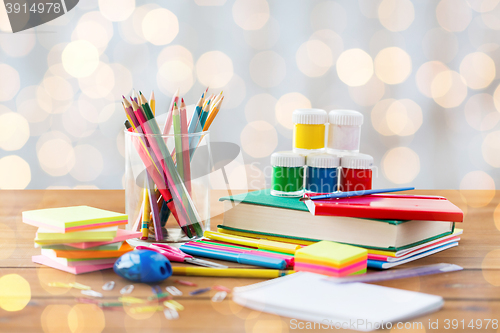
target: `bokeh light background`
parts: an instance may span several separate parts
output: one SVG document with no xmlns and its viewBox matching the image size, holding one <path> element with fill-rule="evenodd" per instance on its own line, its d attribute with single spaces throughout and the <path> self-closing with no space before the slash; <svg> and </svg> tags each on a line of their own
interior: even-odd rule
<svg viewBox="0 0 500 333">
<path fill-rule="evenodd" d="M 140 0 L 81 0 L 74 10 L 49 23 L 21 33 L 0 32 L 0 189 L 90 188 L 121 189 L 124 172 L 123 112 L 119 99 L 134 88 L 142 90 L 148 96 L 153 88 L 157 99 L 157 114 L 164 113 L 175 90 L 179 87 L 188 104 L 194 104 L 208 84 L 214 94 L 223 89 L 226 97 L 222 109 L 212 127 L 212 141 L 232 141 L 242 148 L 245 164 L 233 165 L 228 175 L 234 187 L 263 188 L 269 180 L 269 156 L 273 151 L 290 149 L 292 132 L 291 114 L 294 109 L 311 107 L 327 109 L 346 108 L 361 111 L 365 117 L 362 133 L 361 151 L 373 155 L 378 170 L 375 187 L 411 184 L 419 188 L 495 189 L 500 172 L 500 0 L 443 0 L 439 1 L 381 0 L 300 1 L 228 0 L 150 1 Z M 9 30 L 3 8 L 0 12 L 0 31 Z"/>
</svg>

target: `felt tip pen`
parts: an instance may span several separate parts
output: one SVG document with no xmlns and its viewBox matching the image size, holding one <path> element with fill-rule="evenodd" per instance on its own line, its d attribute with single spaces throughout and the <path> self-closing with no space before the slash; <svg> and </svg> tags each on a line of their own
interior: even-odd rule
<svg viewBox="0 0 500 333">
<path fill-rule="evenodd" d="M 313 200 L 330 199 L 335 199 L 351 197 L 369 195 L 373 194 L 386 193 L 405 191 L 414 190 L 414 187 L 405 187 L 401 188 L 377 189 L 355 191 L 332 193 L 321 195 L 307 196 L 300 199 L 300 201 L 308 200 L 309 199 Z"/>
<path fill-rule="evenodd" d="M 287 265 L 286 261 L 282 259 L 269 257 L 257 256 L 251 254 L 230 252 L 226 251 L 190 246 L 185 244 L 180 247 L 180 250 L 188 254 L 222 260 L 263 267 L 277 269 L 285 269 Z"/>
<path fill-rule="evenodd" d="M 293 254 L 302 246 L 294 244 L 272 241 L 264 239 L 257 239 L 245 237 L 224 234 L 216 232 L 206 231 L 204 233 L 204 237 L 215 240 L 218 240 L 230 243 L 243 245 L 256 248 L 286 253 Z"/>
<path fill-rule="evenodd" d="M 257 278 L 275 278 L 291 274 L 296 272 L 292 270 L 257 269 L 248 269 L 234 268 L 220 269 L 214 268 L 192 267 L 172 267 L 173 275 L 200 276 L 225 277 Z"/>
</svg>

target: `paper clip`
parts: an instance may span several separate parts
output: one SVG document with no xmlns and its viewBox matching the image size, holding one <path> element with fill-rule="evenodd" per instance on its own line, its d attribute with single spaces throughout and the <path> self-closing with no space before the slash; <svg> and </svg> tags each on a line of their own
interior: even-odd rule
<svg viewBox="0 0 500 333">
<path fill-rule="evenodd" d="M 146 301 L 135 297 L 127 296 L 125 297 L 120 297 L 118 300 L 124 303 L 129 304 L 138 304 L 145 303 Z"/>
<path fill-rule="evenodd" d="M 226 298 L 227 294 L 227 292 L 225 291 L 219 291 L 211 298 L 212 302 L 221 302 Z"/>
<path fill-rule="evenodd" d="M 100 302 L 102 303 L 98 303 L 97 305 L 102 308 L 111 308 L 122 307 L 123 305 L 123 303 L 121 302 Z"/>
<path fill-rule="evenodd" d="M 69 285 L 74 288 L 76 289 L 85 290 L 90 290 L 91 288 L 92 287 L 88 286 L 75 282 L 76 283 L 70 283 Z"/>
<path fill-rule="evenodd" d="M 169 300 L 164 302 L 163 305 L 169 308 L 177 311 L 181 311 L 184 310 L 184 306 L 177 302 L 173 300 Z"/>
<path fill-rule="evenodd" d="M 81 290 L 81 293 L 88 296 L 97 297 L 102 297 L 104 296 L 100 293 L 92 290 Z"/>
<path fill-rule="evenodd" d="M 162 311 L 164 307 L 160 306 L 144 306 L 142 307 L 135 307 L 130 309 L 131 312 L 134 313 L 142 313 L 151 312 Z"/>
<path fill-rule="evenodd" d="M 179 318 L 178 312 L 172 309 L 165 309 L 164 312 L 165 318 L 168 320 L 175 320 Z"/>
<path fill-rule="evenodd" d="M 124 295 L 126 294 L 130 294 L 134 289 L 134 285 L 128 285 L 124 287 L 120 290 L 120 294 Z"/>
<path fill-rule="evenodd" d="M 110 281 L 106 283 L 102 286 L 102 289 L 108 291 L 114 289 L 115 285 L 115 282 L 114 281 Z"/>
<path fill-rule="evenodd" d="M 162 293 L 162 288 L 161 290 L 160 286 L 157 285 L 153 287 L 152 288 L 153 293 L 157 295 Z"/>
<path fill-rule="evenodd" d="M 190 293 L 191 296 L 201 294 L 211 290 L 213 288 L 207 287 L 209 288 L 203 288 L 195 290 L 191 292 Z"/>
<path fill-rule="evenodd" d="M 67 284 L 62 282 L 51 282 L 47 284 L 49 285 L 47 286 L 53 287 L 70 288 L 72 288 L 72 285 L 71 284 Z"/>
<path fill-rule="evenodd" d="M 182 285 L 189 286 L 197 286 L 197 284 L 189 281 L 181 280 L 175 280 L 174 282 L 178 283 Z"/>
<path fill-rule="evenodd" d="M 212 289 L 219 291 L 224 291 L 228 293 L 232 292 L 230 291 L 232 290 L 224 286 L 220 285 L 214 285 Z"/>
<path fill-rule="evenodd" d="M 166 286 L 166 291 L 173 295 L 174 296 L 181 296 L 182 294 L 182 293 L 179 289 L 174 286 L 168 286 L 167 288 Z"/>
<path fill-rule="evenodd" d="M 171 297 L 169 293 L 167 292 L 162 292 L 162 293 L 154 295 L 155 296 L 150 296 L 146 299 L 148 299 L 148 301 L 152 301 L 161 300 Z"/>
</svg>

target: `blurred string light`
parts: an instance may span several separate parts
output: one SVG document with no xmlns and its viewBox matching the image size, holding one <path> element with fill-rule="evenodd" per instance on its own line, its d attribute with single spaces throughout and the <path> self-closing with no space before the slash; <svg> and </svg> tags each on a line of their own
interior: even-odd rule
<svg viewBox="0 0 500 333">
<path fill-rule="evenodd" d="M 79 3 L 77 9 L 47 24 L 47 28 L 61 30 L 60 38 L 49 33 L 25 34 L 0 34 L 0 49 L 3 55 L 0 65 L 0 124 L 9 123 L 1 128 L 0 147 L 5 153 L 0 158 L 0 174 L 13 171 L 17 178 L 0 177 L 0 188 L 42 187 L 39 174 L 73 184 L 65 187 L 106 187 L 99 177 L 123 161 L 107 164 L 107 150 L 100 150 L 93 138 L 117 139 L 117 156 L 123 156 L 123 134 L 118 125 L 114 126 L 117 104 L 121 94 L 134 88 L 155 87 L 159 98 L 170 96 L 179 88 L 182 95 L 190 95 L 198 85 L 226 91 L 225 108 L 233 111 L 231 117 L 221 121 L 243 122 L 240 136 L 228 139 L 241 143 L 242 149 L 251 159 L 266 159 L 275 148 L 285 147 L 291 136 L 291 114 L 295 108 L 320 107 L 357 107 L 366 114 L 369 138 L 393 137 L 396 141 L 384 141 L 390 149 L 382 158 L 382 151 L 377 151 L 385 180 L 397 184 L 413 181 L 426 169 L 405 164 L 426 163 L 426 156 L 417 154 L 421 147 L 400 147 L 402 138 L 428 134 L 428 124 L 442 112 L 455 119 L 448 129 L 464 128 L 480 134 L 474 144 L 484 165 L 493 168 L 478 175 L 463 165 L 463 189 L 467 187 L 471 179 L 483 181 L 499 167 L 500 86 L 496 67 L 500 64 L 500 0 L 441 0 L 423 10 L 430 18 L 422 28 L 422 10 L 409 0 L 360 0 L 353 2 L 324 0 L 302 8 L 305 15 L 304 27 L 295 21 L 303 35 L 294 35 L 296 43 L 289 43 L 290 27 L 267 0 L 196 0 L 190 5 L 201 10 L 227 10 L 219 21 L 234 31 L 225 41 L 213 39 L 209 44 L 203 34 L 205 21 L 182 21 L 179 13 L 160 4 L 141 4 L 133 0 L 91 0 Z M 18 61 L 30 61 L 35 54 L 42 59 L 41 72 L 30 76 L 19 70 Z M 357 38 L 345 33 L 352 30 L 358 16 L 372 25 Z M 241 164 L 231 175 L 234 181 L 252 169 L 248 164 Z M 0 30 L 7 31 L 6 20 L 4 11 L 0 11 Z M 36 164 L 26 153 L 36 144 Z M 325 83 L 326 92 L 319 97 L 310 91 L 320 91 Z M 263 175 L 256 172 L 254 178 L 262 185 Z M 305 88 L 296 86 L 294 82 L 306 82 Z M 248 52 L 242 56 L 239 50 L 246 48 Z M 418 29 L 420 41 L 413 37 Z M 400 173 L 407 168 L 408 176 Z"/>
</svg>

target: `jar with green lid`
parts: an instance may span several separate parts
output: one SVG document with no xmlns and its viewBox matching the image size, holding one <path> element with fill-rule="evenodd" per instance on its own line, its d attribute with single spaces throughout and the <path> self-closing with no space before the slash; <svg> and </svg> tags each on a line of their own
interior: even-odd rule
<svg viewBox="0 0 500 333">
<path fill-rule="evenodd" d="M 304 180 L 305 158 L 303 155 L 289 151 L 275 152 L 271 156 L 271 164 L 273 168 L 271 195 L 285 197 L 300 197 L 304 192 Z"/>
</svg>

